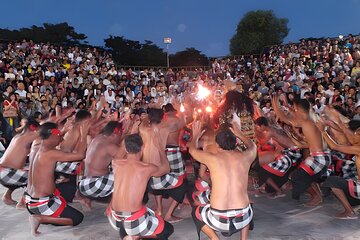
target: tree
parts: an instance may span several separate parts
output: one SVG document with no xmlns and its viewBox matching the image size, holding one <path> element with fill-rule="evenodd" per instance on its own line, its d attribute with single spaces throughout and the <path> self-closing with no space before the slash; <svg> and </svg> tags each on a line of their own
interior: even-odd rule
<svg viewBox="0 0 360 240">
<path fill-rule="evenodd" d="M 53 24 L 45 23 L 39 27 L 34 25 L 29 28 L 22 28 L 19 30 L 0 29 L 0 35 L 2 39 L 11 40 L 21 40 L 25 39 L 32 40 L 35 42 L 49 42 L 55 44 L 65 44 L 69 45 L 80 44 L 88 37 L 86 35 L 81 33 L 77 33 L 74 28 L 64 21 L 63 23 Z"/>
<path fill-rule="evenodd" d="M 182 51 L 180 51 L 174 54 L 169 56 L 170 65 L 175 67 L 176 66 L 208 66 L 209 64 L 209 59 L 203 54 L 198 50 L 194 48 L 186 48 L 186 50 Z"/>
<path fill-rule="evenodd" d="M 106 48 L 109 48 L 114 60 L 117 64 L 124 65 L 131 65 L 154 66 L 164 66 L 166 63 L 166 55 L 161 48 L 160 48 L 151 41 L 145 40 L 145 43 L 140 43 L 139 41 L 135 41 L 127 39 L 121 36 L 111 36 L 104 40 Z"/>
<path fill-rule="evenodd" d="M 260 53 L 265 46 L 272 45 L 281 44 L 286 36 L 287 36 L 290 29 L 287 27 L 288 19 L 284 18 L 277 18 L 272 10 L 259 10 L 257 11 L 250 11 L 242 18 L 237 27 L 235 35 L 231 38 L 230 43 L 230 51 L 232 55 L 251 54 L 256 53 Z"/>
</svg>

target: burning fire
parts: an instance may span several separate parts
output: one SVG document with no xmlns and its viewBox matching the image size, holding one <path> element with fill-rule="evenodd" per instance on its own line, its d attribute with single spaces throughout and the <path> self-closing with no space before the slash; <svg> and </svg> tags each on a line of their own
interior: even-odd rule
<svg viewBox="0 0 360 240">
<path fill-rule="evenodd" d="M 211 113 L 212 112 L 212 108 L 209 106 L 207 106 L 205 110 L 207 111 L 205 112 Z"/>
<path fill-rule="evenodd" d="M 185 108 L 183 104 L 181 104 L 180 107 L 180 112 L 185 112 Z"/>
<path fill-rule="evenodd" d="M 206 88 L 199 84 L 198 87 L 197 99 L 199 100 L 203 100 L 204 99 L 208 96 L 209 96 L 211 92 L 210 91 L 210 90 Z"/>
</svg>

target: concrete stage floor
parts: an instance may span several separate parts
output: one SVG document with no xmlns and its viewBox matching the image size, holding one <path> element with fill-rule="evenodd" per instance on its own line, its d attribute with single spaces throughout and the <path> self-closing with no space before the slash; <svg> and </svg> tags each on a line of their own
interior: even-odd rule
<svg viewBox="0 0 360 240">
<path fill-rule="evenodd" d="M 345 240 L 360 239 L 360 220 L 337 220 L 332 217 L 339 211 L 342 210 L 339 203 L 332 195 L 325 198 L 324 202 L 320 207 L 312 208 L 308 208 L 301 206 L 302 202 L 298 202 L 291 199 L 288 193 L 288 197 L 273 200 L 269 199 L 265 196 L 256 197 L 249 195 L 254 202 L 255 222 L 255 229 L 249 233 L 249 239 L 286 240 L 284 239 L 298 240 L 303 239 L 330 240 L 347 239 Z M 31 237 L 28 219 L 29 215 L 26 210 L 17 210 L 13 207 L 4 205 L 0 200 L 0 240 L 19 240 L 34 239 L 43 240 L 48 239 L 54 240 L 67 239 L 90 240 L 102 240 L 119 239 L 119 234 L 109 225 L 107 218 L 103 215 L 106 205 L 95 203 L 93 212 L 84 212 L 85 217 L 83 223 L 76 227 L 56 227 L 48 225 L 41 225 L 39 229 L 41 235 L 36 238 Z M 175 230 L 170 239 L 181 240 L 196 240 L 197 238 L 195 227 L 190 216 L 191 208 L 187 205 L 182 205 L 175 213 L 176 215 L 187 218 L 184 221 L 174 224 Z M 14 199 L 18 200 L 23 190 L 15 190 Z M 240 235 L 236 234 L 231 237 L 222 239 L 240 239 Z M 82 209 L 79 203 L 70 204 L 81 211 Z M 151 200 L 149 205 L 153 207 L 153 196 L 149 196 Z M 2 195 L 5 189 L 1 186 L 0 193 Z M 203 234 L 201 239 L 208 239 Z"/>
</svg>

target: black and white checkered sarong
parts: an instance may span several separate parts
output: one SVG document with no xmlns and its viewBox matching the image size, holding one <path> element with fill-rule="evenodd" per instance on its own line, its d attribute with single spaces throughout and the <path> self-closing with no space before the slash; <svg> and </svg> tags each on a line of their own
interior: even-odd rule
<svg viewBox="0 0 360 240">
<path fill-rule="evenodd" d="M 205 205 L 210 203 L 210 198 L 211 190 L 209 185 L 207 182 L 200 179 L 197 179 L 195 182 L 195 190 L 192 195 L 193 200 L 196 202 L 200 203 L 200 205 Z"/>
<path fill-rule="evenodd" d="M 180 147 L 167 147 L 166 149 L 167 157 L 170 167 L 170 172 L 178 175 L 179 176 L 184 175 L 185 173 L 185 166 L 182 157 L 180 149 Z"/>
<path fill-rule="evenodd" d="M 167 158 L 169 162 L 170 168 L 170 172 L 160 177 L 154 177 L 150 178 L 149 185 L 150 183 L 151 188 L 156 190 L 169 189 L 175 188 L 181 186 L 184 180 L 185 176 L 185 167 L 179 147 L 176 147 L 172 148 L 166 148 Z"/>
<path fill-rule="evenodd" d="M 164 227 L 164 220 L 160 216 L 156 216 L 154 212 L 150 209 L 144 206 L 142 209 L 136 212 L 117 212 L 111 209 L 111 215 L 113 219 L 117 222 L 117 225 L 122 224 L 128 236 L 155 236 L 163 231 Z"/>
<path fill-rule="evenodd" d="M 39 198 L 35 198 L 30 196 L 26 191 L 25 194 L 25 203 L 29 212 L 36 215 L 42 215 L 55 217 L 59 217 L 67 205 L 65 199 L 61 196 L 59 191 L 55 190 L 54 194 L 47 196 Z"/>
<path fill-rule="evenodd" d="M 210 207 L 210 204 L 203 206 L 198 206 L 195 210 L 195 215 L 198 220 L 204 222 L 208 226 L 214 230 L 220 232 L 226 236 L 230 236 L 234 233 L 240 231 L 250 223 L 253 217 L 253 212 L 252 208 L 249 204 L 246 208 L 233 210 L 217 210 Z"/>
<path fill-rule="evenodd" d="M 349 190 L 350 195 L 355 198 L 360 199 L 360 182 L 359 182 L 357 170 L 355 162 L 356 159 L 355 156 L 351 159 L 353 160 L 345 160 L 342 169 L 343 178 L 347 180 L 348 184 Z"/>
<path fill-rule="evenodd" d="M 110 195 L 113 191 L 114 181 L 114 175 L 113 173 L 109 173 L 108 175 L 97 177 L 85 177 L 81 179 L 78 185 L 78 188 L 81 194 L 87 197 L 97 198 L 101 197 L 106 197 Z"/>
<path fill-rule="evenodd" d="M 358 177 L 357 170 L 355 162 L 355 157 L 353 157 L 353 160 L 345 160 L 341 170 L 342 170 L 342 177 L 345 179 L 349 179 L 358 180 Z"/>
<path fill-rule="evenodd" d="M 262 166 L 265 170 L 271 173 L 280 177 L 284 176 L 294 164 L 295 166 L 299 160 L 302 156 L 301 151 L 302 150 L 296 147 L 292 147 L 294 148 L 289 148 L 282 150 L 282 153 L 276 157 L 274 162 L 269 163 Z"/>
<path fill-rule="evenodd" d="M 26 171 L 19 169 L 15 169 L 4 167 L 0 167 L 0 184 L 4 185 L 5 186 L 18 186 L 20 187 L 25 186 L 27 185 L 28 175 L 28 171 Z"/>
<path fill-rule="evenodd" d="M 331 156 L 329 152 L 316 152 L 311 153 L 311 156 L 307 157 L 299 166 L 305 171 L 311 176 L 312 176 L 320 172 L 325 168 L 328 169 L 331 163 Z"/>
<path fill-rule="evenodd" d="M 55 170 L 55 172 L 67 174 L 74 175 L 76 175 L 80 173 L 81 163 L 83 162 L 57 162 Z"/>
</svg>

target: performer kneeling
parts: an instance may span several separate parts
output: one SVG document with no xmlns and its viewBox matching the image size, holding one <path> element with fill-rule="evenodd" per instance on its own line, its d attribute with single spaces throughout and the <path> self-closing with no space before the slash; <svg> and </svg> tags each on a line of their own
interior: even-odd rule
<svg viewBox="0 0 360 240">
<path fill-rule="evenodd" d="M 173 226 L 169 223 L 163 220 L 161 216 L 155 214 L 155 212 L 148 208 L 143 203 L 143 199 L 149 179 L 153 176 L 158 177 L 162 176 L 170 171 L 169 163 L 165 153 L 165 149 L 161 148 L 160 138 L 158 129 L 154 129 L 155 133 L 153 138 L 154 144 L 159 150 L 160 156 L 160 166 L 142 162 L 141 159 L 143 152 L 143 141 L 139 134 L 133 134 L 125 137 L 125 146 L 127 154 L 126 159 L 113 160 L 114 176 L 114 190 L 111 205 L 111 222 L 115 221 L 120 234 L 120 239 L 130 236 L 149 237 L 160 239 L 167 239 L 173 232 Z"/>
<path fill-rule="evenodd" d="M 71 225 L 75 226 L 81 223 L 83 219 L 83 214 L 77 210 L 67 205 L 65 200 L 55 186 L 54 171 L 57 162 L 77 161 L 82 159 L 85 157 L 86 145 L 86 138 L 89 127 L 89 124 L 85 124 L 80 127 L 80 142 L 76 149 L 76 153 L 66 153 L 56 149 L 61 140 L 60 131 L 55 123 L 48 122 L 41 125 L 39 135 L 40 133 L 41 143 L 34 159 L 30 159 L 30 167 L 27 191 L 25 193 L 25 200 L 26 206 L 31 216 L 29 217 L 31 229 L 33 235 L 39 235 L 38 228 L 40 224 L 67 225 Z"/>
<path fill-rule="evenodd" d="M 204 232 L 210 239 L 219 239 L 214 231 L 219 231 L 225 236 L 230 236 L 238 231 L 242 231 L 242 239 L 246 239 L 248 234 L 249 226 L 253 217 L 253 211 L 247 194 L 248 174 L 251 164 L 255 159 L 257 152 L 256 145 L 249 139 L 243 136 L 240 131 L 239 124 L 235 127 L 235 131 L 230 128 L 220 129 L 216 136 L 216 142 L 218 145 L 218 149 L 217 153 L 211 152 L 206 152 L 198 149 L 198 141 L 202 135 L 201 128 L 201 123 L 197 121 L 193 123 L 193 139 L 189 149 L 190 153 L 195 159 L 204 164 L 209 168 L 212 185 L 211 197 L 210 202 L 204 205 L 200 205 L 193 209 L 193 219 L 198 230 L 200 240 L 200 230 Z M 237 142 L 237 136 L 245 145 L 247 150 L 243 152 L 235 150 Z"/>
<path fill-rule="evenodd" d="M 120 124 L 116 121 L 110 121 L 104 128 L 99 135 L 94 138 L 89 145 L 84 162 L 85 166 L 84 178 L 81 179 L 78 186 L 80 194 L 91 199 L 106 200 L 110 199 L 113 191 L 114 177 L 113 173 L 109 170 L 109 166 L 119 149 L 120 135 Z M 88 207 L 91 208 L 91 202 L 87 200 Z"/>
<path fill-rule="evenodd" d="M 18 188 L 22 187 L 26 187 L 28 178 L 28 169 L 25 167 L 28 156 L 29 155 L 32 142 L 38 137 L 37 129 L 39 125 L 35 120 L 27 120 L 27 122 L 22 133 L 14 136 L 4 154 L 0 160 L 0 184 L 7 188 L 7 189 L 2 198 L 3 202 L 8 205 L 12 205 L 17 203 L 11 197 L 13 191 Z M 24 207 L 22 200 L 18 202 L 17 207 Z"/>
</svg>

